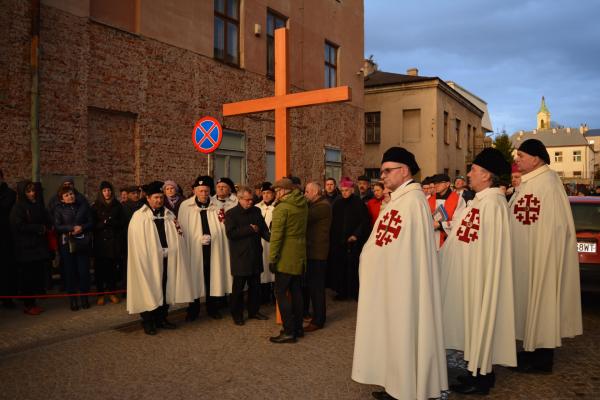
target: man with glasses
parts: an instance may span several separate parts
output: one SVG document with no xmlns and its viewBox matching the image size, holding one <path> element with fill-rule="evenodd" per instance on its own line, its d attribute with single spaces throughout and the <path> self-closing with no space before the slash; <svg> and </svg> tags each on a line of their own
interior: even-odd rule
<svg viewBox="0 0 600 400">
<path fill-rule="evenodd" d="M 229 240 L 231 271 L 233 281 L 231 297 L 231 314 L 236 325 L 244 325 L 243 308 L 243 291 L 246 284 L 248 284 L 248 301 L 247 306 L 249 319 L 265 320 L 269 318 L 259 312 L 260 298 L 260 277 L 263 270 L 262 248 L 261 239 L 270 240 L 269 230 L 259 208 L 253 206 L 254 195 L 249 187 L 241 186 L 237 192 L 238 204 L 226 213 L 225 221 L 226 233 Z"/>
<path fill-rule="evenodd" d="M 447 389 L 446 360 L 442 334 L 441 307 L 437 258 L 429 208 L 420 184 L 414 182 L 413 177 L 420 170 L 413 154 L 401 147 L 393 147 L 384 152 L 381 168 L 381 177 L 386 188 L 392 191 L 391 199 L 376 221 L 370 236 L 363 249 L 360 259 L 360 292 L 358 306 L 352 379 L 358 382 L 383 386 L 385 390 L 372 393 L 375 399 L 423 399 L 440 397 L 441 391 Z"/>
</svg>

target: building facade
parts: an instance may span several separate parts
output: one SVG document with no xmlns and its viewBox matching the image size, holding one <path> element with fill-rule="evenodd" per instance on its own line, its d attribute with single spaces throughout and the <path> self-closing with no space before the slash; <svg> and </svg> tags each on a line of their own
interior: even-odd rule
<svg viewBox="0 0 600 400">
<path fill-rule="evenodd" d="M 272 111 L 240 117 L 222 117 L 222 103 L 273 96 L 273 29 L 281 27 L 289 28 L 289 66 L 292 91 L 314 90 L 330 86 L 349 85 L 352 90 L 352 101 L 339 104 L 309 107 L 291 110 L 291 172 L 303 179 L 323 179 L 326 174 L 357 175 L 362 171 L 363 82 L 358 73 L 363 63 L 363 0 L 173 0 L 157 1 L 123 0 L 42 0 L 40 11 L 39 106 L 39 158 L 42 184 L 52 192 L 64 175 L 75 176 L 77 184 L 90 196 L 96 193 L 100 180 L 108 180 L 118 186 L 143 183 L 156 179 L 173 179 L 186 189 L 196 175 L 210 173 L 216 177 L 229 176 L 237 183 L 253 184 L 274 177 L 274 124 Z M 31 148 L 30 51 L 32 16 L 31 2 L 24 0 L 1 0 L 3 11 L 0 17 L 0 63 L 4 72 L 0 82 L 0 137 L 4 145 L 0 148 L 1 166 L 9 183 L 31 177 L 32 153 Z M 209 167 L 206 155 L 196 151 L 191 141 L 194 122 L 206 115 L 214 117 L 224 126 L 224 138 Z"/>
<path fill-rule="evenodd" d="M 464 175 L 478 148 L 483 148 L 482 118 L 485 113 L 463 95 L 439 78 L 418 76 L 417 69 L 410 69 L 406 75 L 374 70 L 365 77 L 365 172 L 373 178 L 377 178 L 382 154 L 390 146 L 401 146 L 414 153 L 421 168 L 420 178 L 443 172 L 451 176 Z"/>
</svg>

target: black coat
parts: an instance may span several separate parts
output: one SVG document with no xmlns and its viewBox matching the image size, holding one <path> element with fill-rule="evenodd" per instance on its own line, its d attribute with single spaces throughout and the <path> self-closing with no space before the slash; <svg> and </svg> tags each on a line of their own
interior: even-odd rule
<svg viewBox="0 0 600 400">
<path fill-rule="evenodd" d="M 51 225 L 51 220 L 47 211 L 41 201 L 31 202 L 25 197 L 24 188 L 28 182 L 19 182 L 18 187 L 19 197 L 12 209 L 9 218 L 13 236 L 16 262 L 25 263 L 51 259 L 50 255 L 46 233 Z"/>
<path fill-rule="evenodd" d="M 10 213 L 16 201 L 16 192 L 8 187 L 6 183 L 2 182 L 0 185 L 0 257 L 4 258 L 8 256 L 10 258 L 13 252 L 13 244 L 9 218 Z"/>
<path fill-rule="evenodd" d="M 270 238 L 269 231 L 259 208 L 253 206 L 247 209 L 245 209 L 239 204 L 225 213 L 225 219 L 226 233 L 229 240 L 231 273 L 234 276 L 247 276 L 263 272 L 263 263 L 261 237 L 268 241 Z M 251 224 L 258 226 L 258 233 L 251 228 Z"/>
<path fill-rule="evenodd" d="M 78 251 L 86 251 L 91 250 L 91 233 L 94 227 L 93 220 L 89 205 L 86 203 L 81 203 L 76 200 L 75 203 L 71 204 L 60 203 L 55 207 L 54 214 L 54 224 L 56 231 L 59 235 L 59 245 L 66 245 L 67 243 L 66 236 L 73 231 L 74 226 L 78 225 L 82 227 L 82 232 L 84 237 L 82 240 L 86 248 Z"/>
<path fill-rule="evenodd" d="M 104 258 L 117 259 L 122 258 L 123 246 L 124 242 L 123 238 L 127 222 L 127 217 L 123 206 L 113 198 L 111 202 L 108 204 L 101 200 L 95 202 L 92 206 L 92 212 L 94 223 L 93 248 L 95 256 Z"/>
<path fill-rule="evenodd" d="M 347 239 L 353 235 L 358 239 L 357 243 L 361 246 L 366 240 L 370 231 L 370 220 L 366 206 L 358 196 L 354 195 L 347 199 L 341 197 L 335 201 L 332 207 L 332 222 L 330 232 L 330 242 L 332 247 L 339 247 L 346 249 Z"/>
</svg>

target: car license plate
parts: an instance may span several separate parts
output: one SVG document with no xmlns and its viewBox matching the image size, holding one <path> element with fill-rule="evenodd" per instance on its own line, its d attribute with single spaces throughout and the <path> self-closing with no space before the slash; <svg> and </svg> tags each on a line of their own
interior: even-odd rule
<svg viewBox="0 0 600 400">
<path fill-rule="evenodd" d="M 596 253 L 596 243 L 586 242 L 577 242 L 577 248 L 579 253 Z"/>
</svg>

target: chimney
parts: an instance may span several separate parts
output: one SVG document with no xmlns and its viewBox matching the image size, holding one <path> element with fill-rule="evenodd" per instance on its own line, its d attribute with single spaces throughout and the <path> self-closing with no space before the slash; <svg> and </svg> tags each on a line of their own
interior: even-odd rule
<svg viewBox="0 0 600 400">
<path fill-rule="evenodd" d="M 571 129 L 572 128 L 568 127 L 566 129 L 567 134 L 570 134 L 571 133 Z"/>
<path fill-rule="evenodd" d="M 376 62 L 374 61 L 373 56 L 372 54 L 369 58 L 364 60 L 363 68 L 361 68 L 362 71 L 364 76 L 367 76 L 378 70 L 378 66 Z"/>
<path fill-rule="evenodd" d="M 556 134 L 557 133 L 557 129 L 555 128 L 553 128 L 552 131 L 553 134 Z"/>
<path fill-rule="evenodd" d="M 412 76 L 418 76 L 418 69 L 414 67 L 412 68 L 410 68 L 406 70 L 407 75 Z"/>
<path fill-rule="evenodd" d="M 579 128 L 580 133 L 583 134 L 585 133 L 585 128 L 583 124 L 581 124 Z"/>
<path fill-rule="evenodd" d="M 536 133 L 537 135 L 537 129 L 533 129 L 532 133 L 535 135 Z"/>
</svg>

